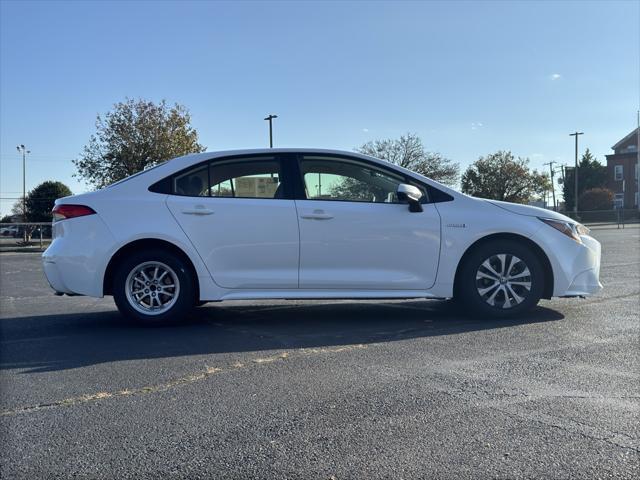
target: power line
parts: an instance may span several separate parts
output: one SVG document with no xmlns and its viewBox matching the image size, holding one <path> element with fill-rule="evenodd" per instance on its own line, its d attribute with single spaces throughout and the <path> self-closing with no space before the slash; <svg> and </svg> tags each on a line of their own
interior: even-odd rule
<svg viewBox="0 0 640 480">
<path fill-rule="evenodd" d="M 27 195 L 27 198 L 33 200 L 55 200 L 63 197 L 31 197 Z M 22 197 L 0 197 L 0 200 L 22 200 Z"/>
</svg>

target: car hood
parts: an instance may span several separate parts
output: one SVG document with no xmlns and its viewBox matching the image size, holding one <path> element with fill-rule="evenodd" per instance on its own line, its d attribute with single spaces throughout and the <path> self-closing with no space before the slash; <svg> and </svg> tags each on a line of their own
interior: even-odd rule
<svg viewBox="0 0 640 480">
<path fill-rule="evenodd" d="M 516 214 L 536 217 L 549 218 L 567 222 L 575 223 L 574 220 L 564 215 L 554 211 L 533 206 L 512 203 L 494 200 L 488 200 L 482 200 L 495 206 Z"/>
</svg>

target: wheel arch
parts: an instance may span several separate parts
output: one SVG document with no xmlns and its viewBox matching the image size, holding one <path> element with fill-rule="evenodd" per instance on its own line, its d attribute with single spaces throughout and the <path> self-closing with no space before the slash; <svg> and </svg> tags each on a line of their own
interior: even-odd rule
<svg viewBox="0 0 640 480">
<path fill-rule="evenodd" d="M 147 250 L 153 248 L 158 248 L 169 251 L 184 261 L 189 269 L 193 279 L 196 299 L 199 299 L 199 279 L 194 264 L 186 253 L 178 246 L 168 241 L 155 238 L 146 238 L 133 241 L 122 246 L 112 255 L 106 268 L 103 280 L 103 295 L 113 295 L 112 289 L 113 279 L 118 264 L 123 259 L 131 252 L 142 250 Z"/>
<path fill-rule="evenodd" d="M 454 297 L 458 288 L 460 271 L 466 260 L 471 253 L 478 248 L 487 243 L 498 240 L 510 240 L 525 244 L 530 247 L 541 263 L 544 271 L 544 288 L 542 298 L 549 299 L 552 297 L 554 288 L 554 278 L 552 266 L 548 257 L 542 248 L 534 241 L 522 235 L 511 233 L 498 233 L 485 236 L 477 240 L 466 249 L 457 265 L 454 280 Z"/>
</svg>

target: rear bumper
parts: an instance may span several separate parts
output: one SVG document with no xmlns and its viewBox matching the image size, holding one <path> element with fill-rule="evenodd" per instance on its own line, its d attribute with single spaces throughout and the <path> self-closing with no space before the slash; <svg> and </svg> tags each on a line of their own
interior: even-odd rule
<svg viewBox="0 0 640 480">
<path fill-rule="evenodd" d="M 46 279 L 53 290 L 57 293 L 62 293 L 71 294 L 75 293 L 64 283 L 63 277 L 55 261 L 51 260 L 43 259 L 43 267 Z"/>
<path fill-rule="evenodd" d="M 53 226 L 53 233 L 54 239 L 42 256 L 44 273 L 50 285 L 56 292 L 97 297 L 103 297 L 103 278 L 109 250 L 114 245 L 114 238 L 104 223 L 98 215 L 91 215 L 56 222 Z"/>
</svg>

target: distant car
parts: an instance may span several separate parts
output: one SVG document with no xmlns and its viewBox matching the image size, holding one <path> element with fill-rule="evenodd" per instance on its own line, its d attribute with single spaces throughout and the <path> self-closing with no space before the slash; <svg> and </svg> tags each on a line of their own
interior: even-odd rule
<svg viewBox="0 0 640 480">
<path fill-rule="evenodd" d="M 18 235 L 19 231 L 18 226 L 4 226 L 0 228 L 0 236 L 7 237 L 15 237 Z"/>
<path fill-rule="evenodd" d="M 598 291 L 601 247 L 585 227 L 563 215 L 539 208 L 469 197 L 411 171 L 371 157 L 354 153 L 326 150 L 269 149 L 196 154 L 177 158 L 98 191 L 56 200 L 54 211 L 53 242 L 43 255 L 45 273 L 53 289 L 60 294 L 102 296 L 112 294 L 119 309 L 127 317 L 151 324 L 179 320 L 197 303 L 222 300 L 367 298 L 453 298 L 476 314 L 500 317 L 517 315 L 535 306 L 540 298 L 585 296 Z"/>
</svg>

